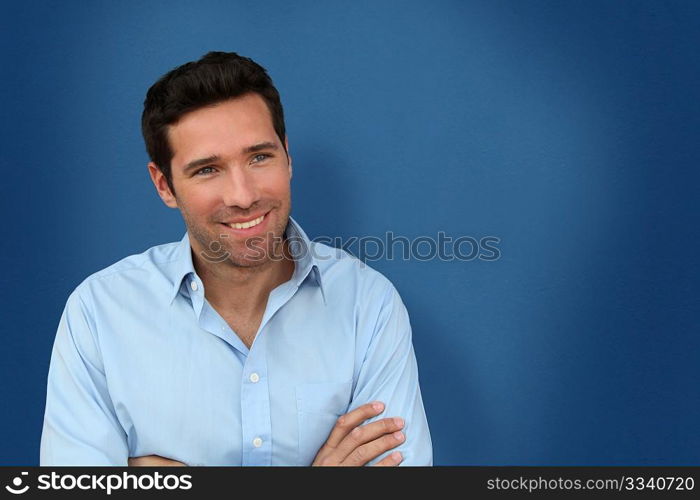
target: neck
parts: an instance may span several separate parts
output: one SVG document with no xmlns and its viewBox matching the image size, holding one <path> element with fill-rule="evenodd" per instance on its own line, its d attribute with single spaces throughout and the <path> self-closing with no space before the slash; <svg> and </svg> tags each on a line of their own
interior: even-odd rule
<svg viewBox="0 0 700 500">
<path fill-rule="evenodd" d="M 295 268 L 294 262 L 289 253 L 286 239 L 283 243 L 284 254 L 287 258 L 279 260 L 271 260 L 259 266 L 249 267 L 234 266 L 226 261 L 218 263 L 205 261 L 193 255 L 193 264 L 204 285 L 206 299 L 217 309 L 244 316 L 248 316 L 264 310 L 271 291 L 279 285 L 291 279 Z"/>
</svg>

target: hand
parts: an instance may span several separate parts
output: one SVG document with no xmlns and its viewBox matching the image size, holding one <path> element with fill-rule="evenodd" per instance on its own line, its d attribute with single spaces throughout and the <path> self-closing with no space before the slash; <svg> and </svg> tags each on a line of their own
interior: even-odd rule
<svg viewBox="0 0 700 500">
<path fill-rule="evenodd" d="M 163 457 L 156 455 L 147 455 L 149 456 L 133 457 L 128 459 L 128 466 L 155 466 L 159 467 L 166 466 L 186 466 L 186 464 L 173 460 L 167 459 Z"/>
<path fill-rule="evenodd" d="M 405 436 L 401 430 L 405 422 L 400 418 L 386 418 L 360 426 L 362 422 L 381 413 L 384 409 L 383 403 L 375 402 L 363 405 L 339 418 L 328 438 L 317 454 L 312 465 L 317 466 L 363 466 L 386 451 L 394 448 L 404 442 Z M 374 465 L 381 466 L 397 466 L 403 459 L 400 452 L 395 451 Z"/>
</svg>

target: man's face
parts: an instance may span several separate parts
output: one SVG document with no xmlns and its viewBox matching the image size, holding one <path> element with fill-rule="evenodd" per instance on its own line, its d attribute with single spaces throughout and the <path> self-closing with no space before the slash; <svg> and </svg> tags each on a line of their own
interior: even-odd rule
<svg viewBox="0 0 700 500">
<path fill-rule="evenodd" d="M 169 128 L 169 143 L 174 154 L 171 162 L 172 180 L 176 196 L 172 195 L 162 174 L 152 162 L 148 167 L 161 197 L 168 206 L 179 208 L 192 238 L 192 247 L 197 259 L 240 267 L 253 267 L 268 264 L 272 255 L 281 255 L 281 242 L 291 209 L 291 163 L 280 140 L 273 127 L 271 115 L 263 99 L 257 94 L 253 93 L 190 112 Z"/>
</svg>

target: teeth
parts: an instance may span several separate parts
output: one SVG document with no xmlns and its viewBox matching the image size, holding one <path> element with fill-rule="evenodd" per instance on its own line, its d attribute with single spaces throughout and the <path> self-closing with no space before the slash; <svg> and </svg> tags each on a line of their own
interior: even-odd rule
<svg viewBox="0 0 700 500">
<path fill-rule="evenodd" d="M 265 216 L 263 215 L 254 220 L 242 223 L 235 223 L 229 224 L 229 226 L 235 229 L 246 229 L 257 225 L 262 222 Z"/>
</svg>

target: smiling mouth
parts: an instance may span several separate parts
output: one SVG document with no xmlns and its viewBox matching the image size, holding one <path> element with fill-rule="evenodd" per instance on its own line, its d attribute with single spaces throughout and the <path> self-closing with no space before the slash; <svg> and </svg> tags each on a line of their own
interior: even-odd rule
<svg viewBox="0 0 700 500">
<path fill-rule="evenodd" d="M 239 230 L 243 230 L 253 228 L 261 224 L 265 219 L 269 213 L 268 212 L 254 219 L 247 221 L 242 222 L 226 223 L 220 223 L 232 229 Z"/>
</svg>

